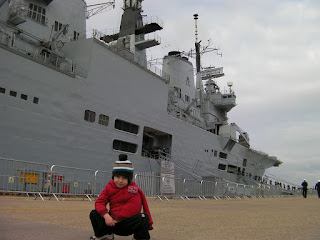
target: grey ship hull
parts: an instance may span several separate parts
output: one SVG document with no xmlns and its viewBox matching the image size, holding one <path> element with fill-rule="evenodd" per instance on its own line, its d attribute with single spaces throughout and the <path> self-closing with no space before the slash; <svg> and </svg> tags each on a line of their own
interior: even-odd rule
<svg viewBox="0 0 320 240">
<path fill-rule="evenodd" d="M 119 140 L 136 144 L 137 148 L 135 153 L 128 154 L 135 167 L 135 172 L 160 172 L 159 159 L 152 158 L 143 156 L 143 141 L 145 129 L 152 129 L 159 133 L 164 133 L 171 138 L 171 161 L 176 163 L 176 176 L 183 174 L 186 178 L 197 177 L 210 177 L 214 176 L 236 182 L 242 181 L 237 172 L 228 172 L 228 165 L 235 166 L 240 172 L 245 168 L 245 172 L 253 176 L 263 176 L 265 169 L 271 167 L 279 162 L 268 155 L 256 152 L 235 142 L 230 152 L 224 149 L 229 140 L 167 114 L 168 96 L 168 86 L 165 80 L 139 65 L 120 56 L 104 44 L 95 39 L 86 39 L 69 43 L 63 50 L 65 56 L 72 59 L 80 65 L 84 66 L 87 77 L 82 77 L 70 75 L 15 52 L 2 45 L 0 49 L 1 62 L 0 67 L 1 76 L 0 81 L 0 87 L 5 89 L 5 93 L 0 93 L 1 120 L 0 125 L 0 156 L 15 159 L 82 168 L 105 170 L 110 170 L 120 151 L 112 149 L 114 140 Z M 135 124 L 139 126 L 138 134 L 134 134 L 115 129 L 114 123 L 117 118 Z M 97 120 L 90 122 L 84 120 L 84 115 L 86 110 L 94 111 L 97 115 L 102 114 L 109 116 L 109 122 L 108 126 L 99 125 Z M 218 157 L 220 152 L 227 152 L 227 158 Z M 219 171 L 219 164 L 225 164 L 227 168 Z M 17 92 L 16 97 L 10 95 L 10 91 Z M 27 95 L 27 100 L 21 99 L 21 94 Z M 38 98 L 38 103 L 33 103 L 34 97 Z"/>
</svg>

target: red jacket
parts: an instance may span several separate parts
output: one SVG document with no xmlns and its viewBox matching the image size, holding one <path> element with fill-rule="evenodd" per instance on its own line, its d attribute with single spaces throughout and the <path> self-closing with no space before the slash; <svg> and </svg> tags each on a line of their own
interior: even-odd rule
<svg viewBox="0 0 320 240">
<path fill-rule="evenodd" d="M 115 221 L 122 221 L 140 213 L 143 206 L 143 212 L 147 213 L 150 219 L 149 225 L 149 229 L 152 229 L 153 222 L 147 201 L 143 192 L 134 182 L 132 182 L 124 188 L 121 189 L 116 186 L 112 179 L 107 185 L 95 202 L 95 208 L 99 214 L 103 217 L 107 212 Z M 109 202 L 109 212 L 106 206 Z"/>
</svg>

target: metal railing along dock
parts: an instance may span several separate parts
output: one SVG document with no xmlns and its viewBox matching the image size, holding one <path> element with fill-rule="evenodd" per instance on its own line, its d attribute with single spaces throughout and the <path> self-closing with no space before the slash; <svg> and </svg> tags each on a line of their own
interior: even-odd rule
<svg viewBox="0 0 320 240">
<path fill-rule="evenodd" d="M 56 165 L 49 166 L 45 164 L 5 158 L 0 158 L 0 192 L 9 193 L 32 194 L 44 200 L 43 196 L 48 196 L 53 197 L 58 201 L 60 196 L 81 196 L 90 200 L 95 197 L 99 196 L 105 186 L 112 177 L 112 172 L 97 170 L 76 168 Z M 178 178 L 162 177 L 149 173 L 140 173 L 134 175 L 134 180 L 137 184 L 144 192 L 146 196 L 162 199 L 177 198 L 185 199 L 196 198 L 202 199 L 211 198 L 219 199 L 224 198 L 245 198 L 268 197 L 274 197 L 284 195 L 300 195 L 300 191 L 284 189 L 279 186 L 267 185 L 246 185 L 228 182 L 216 182 L 200 180 L 195 180 Z M 171 191 L 167 192 L 164 187 L 169 182 L 171 186 Z"/>
</svg>

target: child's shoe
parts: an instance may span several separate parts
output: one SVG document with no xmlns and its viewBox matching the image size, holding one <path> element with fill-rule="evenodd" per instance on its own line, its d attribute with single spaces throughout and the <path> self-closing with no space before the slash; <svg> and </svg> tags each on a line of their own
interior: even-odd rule
<svg viewBox="0 0 320 240">
<path fill-rule="evenodd" d="M 114 234 L 109 234 L 111 235 L 106 234 L 108 235 L 105 235 L 99 238 L 96 239 L 98 240 L 114 240 Z"/>
</svg>

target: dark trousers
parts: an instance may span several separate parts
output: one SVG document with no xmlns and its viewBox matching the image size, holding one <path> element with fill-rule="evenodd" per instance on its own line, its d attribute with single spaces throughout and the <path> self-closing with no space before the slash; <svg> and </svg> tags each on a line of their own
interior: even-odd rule
<svg viewBox="0 0 320 240">
<path fill-rule="evenodd" d="M 307 198 L 307 189 L 303 189 L 302 192 L 304 198 Z"/>
<path fill-rule="evenodd" d="M 318 198 L 320 198 L 320 190 L 316 191 L 318 192 Z"/>
<path fill-rule="evenodd" d="M 90 218 L 94 232 L 96 237 L 101 237 L 105 235 L 113 233 L 117 235 L 124 236 L 132 235 L 133 234 L 135 239 L 150 239 L 148 228 L 149 224 L 149 217 L 146 213 L 142 213 L 134 216 L 123 221 L 116 223 L 114 227 L 107 226 L 105 223 L 105 219 L 102 217 L 100 215 L 96 210 L 92 210 L 90 214 Z"/>
</svg>

